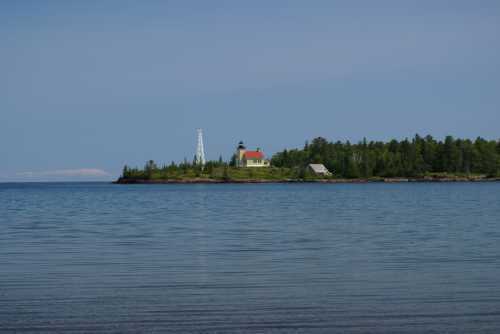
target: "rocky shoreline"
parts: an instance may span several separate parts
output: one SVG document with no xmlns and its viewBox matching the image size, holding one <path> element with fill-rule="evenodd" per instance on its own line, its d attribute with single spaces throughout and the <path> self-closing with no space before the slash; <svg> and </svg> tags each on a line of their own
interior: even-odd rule
<svg viewBox="0 0 500 334">
<path fill-rule="evenodd" d="M 373 178 L 365 179 L 361 178 L 353 179 L 311 179 L 307 180 L 297 179 L 270 180 L 266 179 L 252 179 L 230 180 L 204 178 L 182 179 L 159 180 L 139 179 L 125 179 L 121 178 L 113 182 L 115 184 L 258 184 L 281 183 L 320 183 L 324 184 L 347 183 L 396 183 L 417 182 L 421 183 L 430 182 L 495 182 L 500 181 L 500 178 L 492 178 L 473 176 L 475 177 L 443 177 L 425 176 L 427 177 L 409 178 Z"/>
</svg>

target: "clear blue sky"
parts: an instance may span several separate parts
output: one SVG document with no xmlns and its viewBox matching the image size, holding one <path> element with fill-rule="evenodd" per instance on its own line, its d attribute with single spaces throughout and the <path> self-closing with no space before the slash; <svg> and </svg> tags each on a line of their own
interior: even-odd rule
<svg viewBox="0 0 500 334">
<path fill-rule="evenodd" d="M 197 126 L 204 128 L 207 158 L 228 158 L 240 139 L 252 147 L 261 147 L 269 155 L 286 147 L 302 146 L 305 140 L 321 135 L 332 140 L 388 139 L 430 134 L 440 138 L 448 134 L 473 138 L 479 135 L 491 139 L 500 138 L 500 1 L 402 1 L 17 1 L 0 1 L 0 180 L 85 179 L 108 179 L 117 175 L 124 164 L 141 167 L 147 159 L 164 162 L 192 159 L 195 151 Z"/>
</svg>

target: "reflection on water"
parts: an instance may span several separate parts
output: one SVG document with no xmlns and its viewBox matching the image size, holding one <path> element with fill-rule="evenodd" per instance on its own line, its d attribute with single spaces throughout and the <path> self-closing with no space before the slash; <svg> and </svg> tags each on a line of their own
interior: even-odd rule
<svg viewBox="0 0 500 334">
<path fill-rule="evenodd" d="M 0 332 L 73 333 L 83 332 L 268 333 L 499 333 L 500 326 L 500 183 L 428 184 L 369 184 L 323 185 L 307 184 L 247 185 L 188 185 L 128 186 L 70 183 L 66 184 L 0 184 Z"/>
</svg>

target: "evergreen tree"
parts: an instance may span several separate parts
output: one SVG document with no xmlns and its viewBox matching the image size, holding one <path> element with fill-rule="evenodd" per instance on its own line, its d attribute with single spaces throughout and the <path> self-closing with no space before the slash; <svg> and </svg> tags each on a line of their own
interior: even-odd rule
<svg viewBox="0 0 500 334">
<path fill-rule="evenodd" d="M 151 178 L 152 178 L 153 173 L 157 170 L 157 166 L 153 160 L 149 160 L 145 165 L 144 169 L 146 178 L 150 179 Z"/>
<path fill-rule="evenodd" d="M 128 178 L 130 176 L 129 171 L 129 169 L 127 165 L 126 164 L 123 168 L 122 175 L 123 178 Z"/>
<path fill-rule="evenodd" d="M 236 165 L 236 161 L 237 159 L 236 154 L 233 154 L 231 158 L 229 166 L 230 165 L 231 167 L 235 167 Z"/>
</svg>

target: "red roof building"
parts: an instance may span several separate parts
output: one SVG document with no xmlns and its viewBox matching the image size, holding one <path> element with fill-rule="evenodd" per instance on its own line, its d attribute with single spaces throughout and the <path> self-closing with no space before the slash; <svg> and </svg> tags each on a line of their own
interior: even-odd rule
<svg viewBox="0 0 500 334">
<path fill-rule="evenodd" d="M 244 142 L 240 142 L 237 148 L 237 151 L 235 155 L 236 161 L 236 167 L 270 167 L 270 161 L 266 160 L 264 155 L 262 151 L 258 149 L 254 151 L 247 150 L 243 143 Z"/>
<path fill-rule="evenodd" d="M 262 152 L 258 151 L 247 151 L 244 153 L 244 157 L 247 159 L 254 159 L 258 160 L 260 159 L 264 159 L 264 156 Z"/>
</svg>

